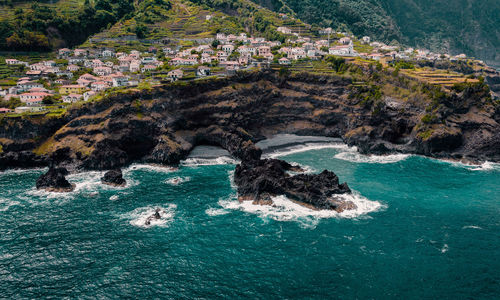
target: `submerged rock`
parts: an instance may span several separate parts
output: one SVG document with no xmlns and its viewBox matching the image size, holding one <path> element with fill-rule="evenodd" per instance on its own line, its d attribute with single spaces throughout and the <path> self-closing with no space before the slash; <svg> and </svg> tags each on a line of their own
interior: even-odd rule
<svg viewBox="0 0 500 300">
<path fill-rule="evenodd" d="M 126 181 L 123 177 L 123 175 L 121 169 L 114 169 L 105 173 L 101 179 L 101 183 L 113 186 L 120 186 L 122 187 L 126 185 Z"/>
<path fill-rule="evenodd" d="M 156 208 L 154 214 L 150 216 L 146 219 L 145 224 L 147 226 L 151 225 L 151 221 L 153 220 L 157 220 L 161 219 L 160 211 L 161 212 L 163 211 L 159 208 Z"/>
<path fill-rule="evenodd" d="M 235 182 L 238 187 L 239 201 L 251 200 L 256 204 L 261 204 L 268 205 L 272 204 L 271 196 L 284 195 L 294 201 L 314 209 L 324 209 L 335 210 L 339 212 L 356 208 L 355 204 L 349 201 L 345 201 L 339 196 L 343 194 L 351 194 L 351 191 L 346 183 L 339 184 L 339 178 L 332 172 L 326 170 L 319 174 L 302 174 L 291 176 L 286 172 L 297 168 L 284 161 L 275 159 L 266 159 L 257 161 L 243 162 L 236 167 L 235 176 Z"/>
<path fill-rule="evenodd" d="M 67 169 L 59 167 L 51 167 L 48 172 L 40 176 L 37 181 L 36 184 L 37 189 L 44 189 L 51 192 L 69 192 L 74 191 L 75 185 L 68 182 L 65 177 L 68 173 Z"/>
</svg>

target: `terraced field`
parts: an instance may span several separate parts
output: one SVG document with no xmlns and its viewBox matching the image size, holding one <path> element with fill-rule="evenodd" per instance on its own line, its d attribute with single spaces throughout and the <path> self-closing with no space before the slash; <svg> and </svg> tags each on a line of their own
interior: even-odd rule
<svg viewBox="0 0 500 300">
<path fill-rule="evenodd" d="M 454 84 L 459 83 L 465 83 L 463 82 L 475 83 L 480 81 L 477 79 L 468 78 L 463 74 L 455 72 L 450 72 L 439 70 L 435 70 L 424 68 L 425 69 L 407 70 L 401 70 L 401 73 L 411 78 L 416 80 L 434 85 L 439 85 L 447 89 L 451 88 Z"/>
</svg>

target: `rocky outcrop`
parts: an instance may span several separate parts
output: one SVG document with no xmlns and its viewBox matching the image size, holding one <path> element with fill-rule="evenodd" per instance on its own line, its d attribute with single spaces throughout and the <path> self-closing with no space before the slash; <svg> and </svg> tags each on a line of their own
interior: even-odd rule
<svg viewBox="0 0 500 300">
<path fill-rule="evenodd" d="M 36 183 L 36 189 L 43 189 L 50 192 L 69 192 L 74 191 L 75 185 L 68 182 L 65 177 L 69 172 L 64 168 L 51 167 L 48 172 L 44 174 L 39 177 Z"/>
<path fill-rule="evenodd" d="M 115 169 L 113 170 L 107 171 L 101 179 L 101 182 L 104 184 L 117 187 L 122 187 L 126 186 L 126 181 L 123 177 L 123 175 L 121 169 Z"/>
<path fill-rule="evenodd" d="M 0 138 L 4 153 L 0 153 L 0 168 L 48 165 L 54 152 L 65 150 L 59 164 L 71 171 L 82 169 L 109 170 L 125 166 L 135 161 L 159 164 L 174 165 L 186 157 L 196 145 L 219 145 L 241 160 L 257 160 L 261 152 L 253 144 L 266 136 L 281 133 L 335 137 L 341 138 L 350 145 L 357 146 L 360 152 L 382 154 L 392 152 L 414 153 L 438 157 L 449 157 L 473 161 L 484 159 L 495 161 L 500 160 L 500 148 L 496 134 L 500 129 L 498 109 L 484 98 L 487 93 L 480 88 L 468 88 L 461 93 L 443 100 L 432 124 L 424 124 L 422 120 L 431 102 L 425 98 L 407 99 L 386 97 L 374 107 L 367 107 L 358 97 L 352 97 L 351 80 L 339 77 L 297 74 L 284 79 L 271 72 L 254 72 L 223 79 L 191 82 L 186 85 L 160 86 L 150 91 L 132 91 L 111 96 L 97 103 L 87 103 L 78 109 L 70 110 L 62 120 L 42 123 L 37 126 L 24 119 L 20 124 L 5 123 Z M 32 135 L 23 132 L 25 127 L 27 131 L 36 129 L 40 134 L 36 142 Z"/>
<path fill-rule="evenodd" d="M 341 212 L 348 209 L 352 209 L 356 208 L 355 204 L 346 200 L 340 195 L 352 193 L 346 183 L 339 184 L 339 179 L 333 172 L 325 170 L 319 174 L 306 174 L 290 175 L 288 171 L 300 171 L 300 168 L 295 167 L 284 161 L 273 159 L 266 159 L 255 161 L 244 161 L 236 167 L 234 179 L 238 189 L 238 193 L 240 201 L 245 201 L 250 200 L 257 204 L 261 204 L 272 205 L 271 196 L 284 195 L 299 203 L 315 209 L 323 209 L 334 210 Z"/>
</svg>

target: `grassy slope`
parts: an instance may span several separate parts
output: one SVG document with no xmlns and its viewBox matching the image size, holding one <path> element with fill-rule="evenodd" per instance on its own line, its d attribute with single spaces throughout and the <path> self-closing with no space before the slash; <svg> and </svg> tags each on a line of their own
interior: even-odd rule
<svg viewBox="0 0 500 300">
<path fill-rule="evenodd" d="M 299 20 L 282 20 L 277 13 L 261 7 L 248 0 L 237 0 L 239 7 L 228 9 L 200 4 L 185 0 L 170 0 L 172 7 L 168 10 L 158 8 L 154 9 L 157 16 L 158 21 L 147 23 L 141 22 L 148 13 L 139 7 L 136 12 L 131 18 L 120 21 L 110 28 L 90 38 L 84 45 L 89 46 L 118 46 L 131 45 L 138 46 L 137 42 L 124 41 L 124 37 L 135 37 L 134 29 L 139 23 L 146 26 L 148 30 L 143 40 L 156 40 L 165 38 L 186 39 L 185 43 L 189 43 L 189 39 L 211 38 L 218 32 L 223 32 L 229 34 L 236 34 L 246 31 L 257 35 L 261 34 L 256 29 L 256 25 L 253 21 L 252 15 L 257 12 L 264 16 L 270 22 L 272 29 L 283 25 L 307 28 L 307 26 Z M 207 15 L 213 16 L 210 20 L 206 20 Z"/>
<path fill-rule="evenodd" d="M 59 0 L 54 3 L 38 3 L 43 6 L 47 6 L 51 7 L 55 9 L 59 12 L 65 14 L 70 14 L 79 8 L 83 6 L 85 0 Z M 39 2 L 37 1 L 22 1 L 14 3 L 13 7 L 8 6 L 4 5 L 0 5 L 0 21 L 6 20 L 8 21 L 12 21 L 14 17 L 14 13 L 17 8 L 21 8 L 24 10 L 30 10 L 31 6 L 33 2 Z"/>
</svg>

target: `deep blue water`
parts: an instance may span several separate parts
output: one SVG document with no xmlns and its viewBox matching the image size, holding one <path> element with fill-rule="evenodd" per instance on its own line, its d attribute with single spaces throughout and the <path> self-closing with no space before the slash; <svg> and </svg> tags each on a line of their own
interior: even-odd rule
<svg viewBox="0 0 500 300">
<path fill-rule="evenodd" d="M 137 165 L 124 170 L 129 187 L 113 188 L 99 185 L 100 172 L 72 175 L 69 180 L 77 183 L 77 192 L 61 195 L 35 191 L 34 183 L 43 170 L 0 172 L 0 298 L 116 298 L 120 297 L 147 298 L 341 298 L 409 299 L 436 298 L 456 299 L 469 298 L 494 299 L 500 294 L 500 168 L 496 165 L 485 165 L 479 169 L 414 156 L 364 157 L 339 147 L 291 153 L 281 158 L 310 167 L 312 172 L 331 169 L 355 191 L 361 207 L 357 215 L 322 214 L 298 207 L 281 198 L 276 200 L 280 207 L 273 209 L 237 204 L 230 178 L 235 164 L 182 166 L 176 171 Z M 161 223 L 146 227 L 140 222 L 157 207 L 164 209 L 164 217 Z M 185 180 L 176 185 L 168 181 L 175 177 Z"/>
</svg>

